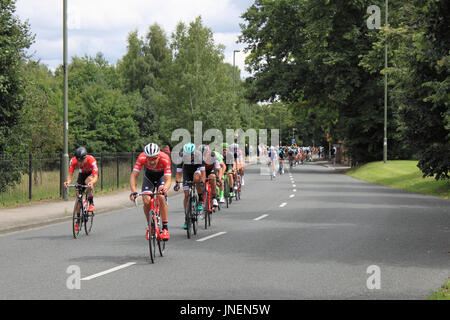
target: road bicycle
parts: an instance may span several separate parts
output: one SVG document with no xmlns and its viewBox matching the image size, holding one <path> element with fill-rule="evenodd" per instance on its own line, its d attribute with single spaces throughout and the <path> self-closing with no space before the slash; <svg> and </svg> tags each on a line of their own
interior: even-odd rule
<svg viewBox="0 0 450 320">
<path fill-rule="evenodd" d="M 241 178 L 240 174 L 236 171 L 234 171 L 234 183 L 233 190 L 235 197 L 236 201 L 239 200 L 240 200 L 241 188 Z"/>
<path fill-rule="evenodd" d="M 162 234 L 162 219 L 160 215 L 160 210 L 157 198 L 156 198 L 159 193 L 155 193 L 154 190 L 150 192 L 147 191 L 142 193 L 132 193 L 135 197 L 134 200 L 137 211 L 139 213 L 137 202 L 137 196 L 150 196 L 150 203 L 149 220 L 147 224 L 148 228 L 148 235 L 147 239 L 149 244 L 149 248 L 150 262 L 155 264 L 156 256 L 156 246 L 158 246 L 158 250 L 161 257 L 163 257 L 165 251 L 166 241 L 162 240 L 161 236 Z M 167 202 L 167 196 L 166 199 Z"/>
<path fill-rule="evenodd" d="M 186 232 L 187 230 L 187 238 L 190 239 L 192 235 L 196 235 L 198 227 L 198 217 L 201 213 L 197 209 L 199 201 L 198 195 L 194 184 L 199 184 L 203 185 L 203 182 L 185 181 L 183 184 L 189 187 L 188 199 L 187 200 L 185 214 L 185 223 L 187 227 Z"/>
<path fill-rule="evenodd" d="M 89 204 L 87 197 L 86 188 L 88 188 L 88 185 L 82 185 L 77 183 L 68 185 L 68 187 L 75 187 L 77 193 L 77 197 L 75 201 L 73 213 L 73 221 L 72 226 L 73 236 L 76 240 L 79 237 L 81 230 L 84 227 L 85 232 L 87 236 L 92 230 L 94 216 L 94 212 L 89 212 L 88 209 Z"/>
<path fill-rule="evenodd" d="M 229 173 L 225 172 L 222 178 L 224 185 L 223 189 L 224 191 L 224 196 L 226 204 L 226 207 L 229 208 L 230 200 L 230 190 L 228 178 L 228 174 Z"/>
<path fill-rule="evenodd" d="M 275 170 L 273 166 L 275 166 L 271 163 L 273 162 L 271 161 L 268 162 L 269 175 L 271 180 L 273 180 L 275 177 Z"/>
<path fill-rule="evenodd" d="M 203 198 L 204 218 L 205 224 L 205 228 L 206 230 L 208 226 L 211 226 L 211 221 L 212 215 L 214 208 L 212 204 L 211 185 L 210 181 L 215 179 L 206 178 L 205 191 L 205 193 Z"/>
</svg>

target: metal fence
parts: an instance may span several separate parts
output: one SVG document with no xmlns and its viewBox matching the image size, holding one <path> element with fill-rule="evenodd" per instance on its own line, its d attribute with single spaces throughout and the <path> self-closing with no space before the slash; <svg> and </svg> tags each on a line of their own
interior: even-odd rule
<svg viewBox="0 0 450 320">
<path fill-rule="evenodd" d="M 14 187 L 10 187 L 5 191 L 0 193 L 0 206 L 6 206 L 33 201 L 37 201 L 49 199 L 57 199 L 63 197 L 63 185 L 61 168 L 63 159 L 62 154 L 48 154 L 44 156 L 32 154 L 18 156 L 6 155 L 0 155 L 0 167 L 3 168 L 13 167 L 20 171 L 20 181 Z M 135 152 L 127 152 L 125 153 L 95 153 L 90 155 L 95 157 L 97 161 L 99 172 L 99 178 L 95 188 L 96 192 L 107 191 L 126 188 L 129 186 L 129 182 L 130 174 L 135 163 L 139 153 Z M 142 172 L 137 182 L 138 189 L 142 183 Z M 72 181 L 76 183 L 78 172 L 76 169 Z"/>
</svg>

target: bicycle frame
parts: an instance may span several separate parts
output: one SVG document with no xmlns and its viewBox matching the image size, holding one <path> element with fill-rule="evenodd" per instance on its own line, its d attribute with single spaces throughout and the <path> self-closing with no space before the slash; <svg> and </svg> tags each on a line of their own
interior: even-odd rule
<svg viewBox="0 0 450 320">
<path fill-rule="evenodd" d="M 149 240 L 150 257 L 151 263 L 154 263 L 156 258 L 156 242 L 158 245 L 160 256 L 162 256 L 165 249 L 165 241 L 161 241 L 162 228 L 161 221 L 162 223 L 158 201 L 156 198 L 158 194 L 153 191 L 149 192 L 138 193 L 134 200 L 136 208 L 138 208 L 137 203 L 137 196 L 150 196 L 150 202 L 149 219 L 147 222 L 149 233 L 148 242 Z"/>
<path fill-rule="evenodd" d="M 185 216 L 185 222 L 187 226 L 187 236 L 189 240 L 191 235 L 191 230 L 190 229 L 192 225 L 194 235 L 198 234 L 197 233 L 197 225 L 198 221 L 197 220 L 198 214 L 197 210 L 198 196 L 196 191 L 195 184 L 203 184 L 203 182 L 187 181 L 183 183 L 189 187 L 188 197 L 186 205 Z"/>
<path fill-rule="evenodd" d="M 77 194 L 77 198 L 75 202 L 73 217 L 73 235 L 76 240 L 84 224 L 86 234 L 90 234 L 89 233 L 92 227 L 92 223 L 88 231 L 87 224 L 89 220 L 88 207 L 87 194 L 85 190 L 89 186 L 84 185 L 78 184 L 71 184 L 67 187 L 75 187 Z M 75 228 L 76 224 L 78 227 L 77 231 Z"/>
</svg>

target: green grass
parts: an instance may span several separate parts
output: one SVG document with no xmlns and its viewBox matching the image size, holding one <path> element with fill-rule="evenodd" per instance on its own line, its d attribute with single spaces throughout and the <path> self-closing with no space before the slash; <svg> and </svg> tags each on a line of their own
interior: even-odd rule
<svg viewBox="0 0 450 320">
<path fill-rule="evenodd" d="M 28 174 L 23 174 L 21 178 L 21 182 L 14 187 L 0 194 L 0 207 L 8 207 L 45 201 L 50 201 L 61 200 L 59 188 L 60 176 L 59 170 L 45 171 L 38 174 L 36 183 L 33 178 L 32 187 L 32 198 L 30 202 L 29 197 L 29 178 Z M 117 187 L 117 169 L 114 163 L 107 165 L 103 168 L 103 190 L 101 190 L 100 176 L 95 188 L 95 195 L 106 194 L 115 191 L 129 188 L 129 179 L 131 170 L 129 163 L 124 162 L 119 164 L 119 187 Z M 73 198 L 75 193 L 72 187 L 69 191 L 69 198 Z M 71 182 L 76 184 L 77 178 L 77 173 L 75 173 Z M 137 182 L 138 186 L 142 185 L 142 173 Z"/>
<path fill-rule="evenodd" d="M 359 167 L 350 169 L 346 171 L 346 174 L 355 178 L 384 186 L 407 191 L 442 197 L 446 199 L 449 199 L 450 183 L 449 179 L 446 181 L 442 180 L 438 181 L 431 177 L 423 178 L 421 172 L 417 166 L 418 161 L 408 160 L 394 160 L 392 161 L 388 161 L 385 165 L 382 161 L 378 162 L 372 162 Z"/>
<path fill-rule="evenodd" d="M 447 281 L 442 287 L 431 295 L 428 299 L 431 300 L 450 300 L 450 281 Z"/>
</svg>

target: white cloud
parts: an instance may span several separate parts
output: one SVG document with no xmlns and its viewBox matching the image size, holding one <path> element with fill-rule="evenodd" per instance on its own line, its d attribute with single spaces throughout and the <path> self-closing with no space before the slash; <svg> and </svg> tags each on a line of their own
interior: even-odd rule
<svg viewBox="0 0 450 320">
<path fill-rule="evenodd" d="M 226 45 L 225 58 L 227 62 L 232 63 L 233 50 L 241 50 L 236 56 L 236 63 L 245 75 L 243 62 L 245 57 L 242 50 L 244 45 L 235 43 L 240 30 L 239 22 L 241 22 L 240 15 L 252 4 L 253 0 L 224 0 L 220 1 L 212 0 L 167 0 L 163 1 L 149 0 L 67 0 L 68 4 L 69 48 L 69 57 L 74 56 L 93 55 L 100 50 L 111 63 L 115 63 L 126 53 L 126 39 L 129 32 L 137 29 L 140 35 L 145 35 L 150 25 L 157 23 L 162 26 L 168 36 L 174 31 L 177 24 L 181 21 L 188 23 L 194 20 L 197 16 L 201 15 L 205 25 L 213 30 L 216 42 Z M 35 57 L 46 63 L 53 69 L 62 63 L 63 50 L 62 45 L 62 37 L 63 13 L 62 0 L 16 0 L 17 13 L 22 20 L 30 19 L 31 31 L 36 34 L 36 41 L 30 50 L 36 52 Z"/>
</svg>

